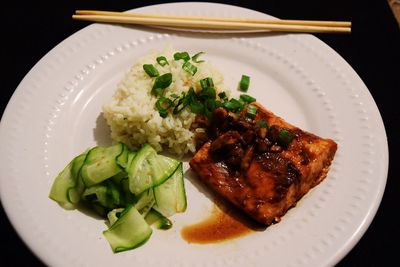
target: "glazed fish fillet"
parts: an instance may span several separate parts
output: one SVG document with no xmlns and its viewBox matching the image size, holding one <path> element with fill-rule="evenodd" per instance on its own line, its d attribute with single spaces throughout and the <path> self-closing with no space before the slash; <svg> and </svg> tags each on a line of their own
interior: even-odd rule
<svg viewBox="0 0 400 267">
<path fill-rule="evenodd" d="M 312 188 L 320 183 L 326 176 L 338 146 L 333 140 L 325 139 L 304 131 L 286 122 L 257 103 L 252 103 L 257 109 L 256 117 L 249 119 L 244 109 L 239 116 L 231 114 L 221 108 L 215 111 L 213 121 L 209 124 L 210 131 L 209 138 L 200 148 L 190 162 L 191 167 L 205 185 L 230 202 L 259 223 L 269 225 L 280 221 L 281 217 L 292 207 Z"/>
</svg>

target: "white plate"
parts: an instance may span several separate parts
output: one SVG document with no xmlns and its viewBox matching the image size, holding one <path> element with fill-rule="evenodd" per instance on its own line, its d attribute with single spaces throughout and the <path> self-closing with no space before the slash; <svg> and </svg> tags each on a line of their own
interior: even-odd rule
<svg viewBox="0 0 400 267">
<path fill-rule="evenodd" d="M 348 64 L 329 47 L 311 35 L 299 34 L 214 35 L 177 32 L 153 29 L 93 24 L 71 36 L 48 53 L 25 77 L 15 92 L 3 116 L 0 130 L 1 198 L 5 209 L 13 225 L 32 250 L 48 265 L 57 266 L 173 266 L 322 266 L 335 264 L 352 248 L 366 230 L 377 210 L 385 187 L 388 163 L 387 139 L 379 112 L 365 85 Z M 229 86 L 234 89 L 242 73 L 252 76 L 250 93 L 268 108 L 295 125 L 322 136 L 332 138 L 340 145 L 327 179 L 304 197 L 279 223 L 263 231 L 224 243 L 205 245 L 188 244 L 180 236 L 181 226 L 194 222 L 207 215 L 211 202 L 198 189 L 193 181 L 187 178 L 188 211 L 174 218 L 174 228 L 168 232 L 155 231 L 146 245 L 128 252 L 113 254 L 101 232 L 107 227 L 102 220 L 97 220 L 79 211 L 65 211 L 48 198 L 49 189 L 55 177 L 71 158 L 91 146 L 108 142 L 108 131 L 100 114 L 101 106 L 114 92 L 116 84 L 135 61 L 153 49 L 162 49 L 170 43 L 177 49 L 192 52 L 205 51 L 204 59 L 210 61 L 222 71 Z M 251 10 L 227 5 L 203 3 L 174 3 L 136 9 L 142 12 L 187 15 L 262 17 L 269 16 Z"/>
</svg>

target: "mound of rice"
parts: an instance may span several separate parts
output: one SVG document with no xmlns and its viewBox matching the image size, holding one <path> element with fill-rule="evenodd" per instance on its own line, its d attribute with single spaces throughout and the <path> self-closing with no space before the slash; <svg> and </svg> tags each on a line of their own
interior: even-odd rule
<svg viewBox="0 0 400 267">
<path fill-rule="evenodd" d="M 110 101 L 103 106 L 103 114 L 107 122 L 111 129 L 111 136 L 113 140 L 124 143 L 133 149 L 139 148 L 142 144 L 147 143 L 151 145 L 158 151 L 166 151 L 181 156 L 189 152 L 195 152 L 194 134 L 191 130 L 190 127 L 196 115 L 190 112 L 190 108 L 186 108 L 176 115 L 169 113 L 165 119 L 161 117 L 155 107 L 157 99 L 151 92 L 155 77 L 151 78 L 143 69 L 143 64 L 153 64 L 157 69 L 161 75 L 165 73 L 172 73 L 172 83 L 165 91 L 166 96 L 173 94 L 179 95 L 183 92 L 187 92 L 191 86 L 196 91 L 200 90 L 199 80 L 208 77 L 212 77 L 217 93 L 221 91 L 228 92 L 223 83 L 223 78 L 222 74 L 206 61 L 201 63 L 190 62 L 199 68 L 194 76 L 182 69 L 183 60 L 174 61 L 173 55 L 176 51 L 168 49 L 159 53 L 153 52 L 136 63 L 118 84 L 116 92 Z M 170 64 L 163 66 L 159 65 L 155 59 L 160 56 L 165 56 Z M 206 58 L 203 54 L 201 59 Z"/>
</svg>

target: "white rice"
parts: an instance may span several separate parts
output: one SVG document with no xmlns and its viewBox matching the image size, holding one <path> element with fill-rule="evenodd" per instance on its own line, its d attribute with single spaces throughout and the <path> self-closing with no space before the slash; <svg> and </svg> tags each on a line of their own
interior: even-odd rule
<svg viewBox="0 0 400 267">
<path fill-rule="evenodd" d="M 173 93 L 180 96 L 182 92 L 187 92 L 191 86 L 197 91 L 200 90 L 199 80 L 208 77 L 212 77 L 217 93 L 221 91 L 228 92 L 223 83 L 223 78 L 222 74 L 207 62 L 206 58 L 206 54 L 200 57 L 206 61 L 199 63 L 190 62 L 199 68 L 193 77 L 182 68 L 183 60 L 176 61 L 172 58 L 175 51 L 170 48 L 160 53 L 153 52 L 136 63 L 118 84 L 116 92 L 110 101 L 103 106 L 103 113 L 106 120 L 111 129 L 111 136 L 113 140 L 127 144 L 130 148 L 135 149 L 139 148 L 142 144 L 147 143 L 151 145 L 158 151 L 166 151 L 181 156 L 189 152 L 195 152 L 194 133 L 189 129 L 195 118 L 195 114 L 191 113 L 188 107 L 182 110 L 179 114 L 175 115 L 169 113 L 165 119 L 161 117 L 155 107 L 156 97 L 151 94 L 151 90 L 154 82 L 154 78 L 149 77 L 143 69 L 143 64 L 152 64 L 157 68 L 161 75 L 165 73 L 172 73 L 172 83 L 165 91 L 166 97 Z M 165 56 L 170 65 L 160 66 L 155 59 L 159 56 Z"/>
</svg>

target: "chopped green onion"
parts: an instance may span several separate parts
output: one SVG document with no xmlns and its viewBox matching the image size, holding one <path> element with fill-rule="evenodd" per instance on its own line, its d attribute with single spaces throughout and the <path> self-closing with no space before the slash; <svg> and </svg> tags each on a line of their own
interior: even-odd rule
<svg viewBox="0 0 400 267">
<path fill-rule="evenodd" d="M 216 99 L 216 90 L 212 87 L 205 87 L 200 91 L 198 97 L 204 100 L 211 99 Z"/>
<path fill-rule="evenodd" d="M 156 101 L 155 105 L 158 110 L 163 109 L 167 109 L 171 107 L 173 103 L 169 98 L 165 97 L 161 97 Z"/>
<path fill-rule="evenodd" d="M 153 88 L 160 88 L 164 89 L 168 87 L 172 82 L 172 73 L 166 73 L 156 78 L 154 83 Z"/>
<path fill-rule="evenodd" d="M 258 120 L 256 124 L 261 128 L 268 128 L 268 124 L 267 123 L 264 119 L 259 119 L 261 120 Z"/>
<path fill-rule="evenodd" d="M 193 56 L 192 57 L 192 61 L 196 63 L 201 63 L 205 61 L 203 60 L 198 60 L 198 57 L 203 54 L 204 54 L 204 52 L 200 52 L 198 53 Z"/>
<path fill-rule="evenodd" d="M 164 91 L 164 89 L 168 87 L 172 82 L 172 74 L 170 73 L 166 73 L 162 75 L 157 77 L 153 85 L 151 93 L 154 95 L 158 96 L 158 97 L 162 95 Z"/>
<path fill-rule="evenodd" d="M 155 105 L 157 109 L 158 110 L 161 117 L 163 118 L 167 117 L 168 113 L 168 111 L 167 111 L 173 104 L 173 102 L 169 99 L 165 97 L 161 97 L 156 101 Z"/>
<path fill-rule="evenodd" d="M 200 85 L 202 89 L 209 87 L 214 87 L 214 85 L 213 81 L 211 77 L 208 77 L 200 80 Z"/>
<path fill-rule="evenodd" d="M 247 103 L 249 103 L 249 104 L 256 101 L 256 98 L 253 97 L 245 94 L 241 94 L 240 96 L 240 100 L 241 99 Z"/>
<path fill-rule="evenodd" d="M 218 97 L 225 102 L 225 101 L 229 101 L 228 100 L 227 96 L 225 92 L 222 92 L 218 94 Z"/>
<path fill-rule="evenodd" d="M 239 85 L 239 89 L 244 92 L 248 92 L 247 91 L 249 87 L 250 81 L 250 77 L 246 75 L 242 75 Z"/>
<path fill-rule="evenodd" d="M 191 111 L 196 114 L 203 114 L 204 112 L 204 106 L 200 101 L 196 100 L 190 103 L 190 105 Z"/>
<path fill-rule="evenodd" d="M 213 111 L 218 107 L 217 104 L 217 102 L 213 99 L 207 99 L 205 102 L 205 106 L 208 110 Z"/>
<path fill-rule="evenodd" d="M 152 90 L 152 94 L 158 97 L 163 95 L 164 89 L 160 88 L 153 88 Z"/>
<path fill-rule="evenodd" d="M 151 64 L 144 64 L 143 67 L 144 71 L 151 77 L 155 77 L 159 76 L 159 73 L 157 69 Z"/>
<path fill-rule="evenodd" d="M 214 111 L 218 106 L 218 105 L 215 99 L 206 99 L 204 103 L 204 110 L 203 114 L 207 116 L 208 117 L 212 117 Z"/>
<path fill-rule="evenodd" d="M 239 112 L 243 109 L 244 105 L 238 100 L 233 98 L 223 103 L 223 107 L 227 109 L 229 111 L 236 112 L 234 113 Z"/>
<path fill-rule="evenodd" d="M 181 99 L 180 97 L 178 101 L 173 110 L 173 114 L 177 114 L 181 111 L 187 106 L 196 101 L 196 95 L 193 88 L 191 87 L 186 95 L 183 91 Z"/>
<path fill-rule="evenodd" d="M 293 134 L 286 129 L 283 128 L 280 132 L 278 136 L 278 143 L 285 148 L 287 148 L 291 142 L 294 137 L 294 134 Z"/>
<path fill-rule="evenodd" d="M 194 87 L 190 87 L 186 96 L 186 101 L 188 101 L 188 104 L 197 100 L 197 97 L 195 92 L 193 88 Z"/>
<path fill-rule="evenodd" d="M 256 115 L 257 111 L 257 107 L 252 105 L 248 105 L 246 115 L 251 118 L 254 118 Z"/>
<path fill-rule="evenodd" d="M 173 110 L 173 114 L 177 114 L 185 108 L 188 104 L 187 98 L 184 96 L 180 98 L 177 104 L 174 108 Z"/>
<path fill-rule="evenodd" d="M 199 101 L 197 96 L 193 88 L 191 87 L 189 90 L 187 95 L 186 96 L 185 102 L 189 105 L 192 112 L 196 114 L 204 114 L 204 109 L 205 107 L 202 101 Z"/>
<path fill-rule="evenodd" d="M 188 52 L 177 52 L 174 54 L 174 58 L 175 60 L 179 60 L 183 59 L 185 62 L 190 60 L 190 56 L 189 56 Z"/>
<path fill-rule="evenodd" d="M 241 104 L 243 107 L 247 104 L 246 103 L 243 99 L 239 98 L 238 100 Z"/>
<path fill-rule="evenodd" d="M 159 109 L 159 113 L 160 117 L 165 118 L 168 116 L 168 111 L 164 109 L 160 110 Z"/>
<path fill-rule="evenodd" d="M 189 62 L 190 61 L 186 61 L 182 66 L 182 70 L 183 69 L 187 72 L 193 76 L 197 71 L 197 67 Z"/>
<path fill-rule="evenodd" d="M 162 66 L 169 65 L 168 61 L 167 61 L 166 57 L 162 56 L 160 56 L 156 58 L 156 60 L 158 63 L 158 64 Z"/>
</svg>

